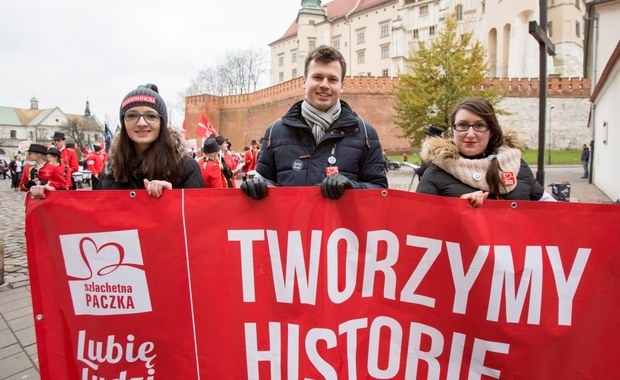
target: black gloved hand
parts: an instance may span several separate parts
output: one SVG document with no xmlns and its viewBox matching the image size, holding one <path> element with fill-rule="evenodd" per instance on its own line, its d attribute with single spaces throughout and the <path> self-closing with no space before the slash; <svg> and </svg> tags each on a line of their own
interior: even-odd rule
<svg viewBox="0 0 620 380">
<path fill-rule="evenodd" d="M 266 196 L 267 188 L 267 184 L 264 180 L 256 178 L 252 178 L 245 181 L 241 183 L 240 187 L 243 192 L 247 195 L 256 200 L 260 200 Z"/>
<path fill-rule="evenodd" d="M 346 189 L 355 189 L 356 187 L 354 183 L 342 174 L 334 174 L 326 177 L 321 183 L 321 189 L 323 196 L 332 199 L 339 199 L 344 193 Z"/>
</svg>

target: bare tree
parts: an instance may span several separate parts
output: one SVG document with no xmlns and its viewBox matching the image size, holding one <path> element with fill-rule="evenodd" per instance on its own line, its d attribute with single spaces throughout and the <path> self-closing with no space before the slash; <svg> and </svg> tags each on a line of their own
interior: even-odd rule
<svg viewBox="0 0 620 380">
<path fill-rule="evenodd" d="M 220 96 L 246 94 L 257 90 L 258 83 L 262 75 L 266 73 L 266 50 L 259 48 L 248 48 L 246 49 L 226 52 L 224 56 L 216 66 L 202 68 L 185 92 L 187 96 L 203 94 L 208 94 Z"/>
</svg>

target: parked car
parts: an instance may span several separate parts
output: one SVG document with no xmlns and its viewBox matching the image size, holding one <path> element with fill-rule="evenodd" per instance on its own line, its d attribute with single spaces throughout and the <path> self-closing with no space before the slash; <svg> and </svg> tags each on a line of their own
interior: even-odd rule
<svg viewBox="0 0 620 380">
<path fill-rule="evenodd" d="M 388 160 L 387 162 L 387 166 L 389 170 L 393 170 L 400 169 L 401 165 L 401 163 L 397 161 L 393 160 Z"/>
</svg>

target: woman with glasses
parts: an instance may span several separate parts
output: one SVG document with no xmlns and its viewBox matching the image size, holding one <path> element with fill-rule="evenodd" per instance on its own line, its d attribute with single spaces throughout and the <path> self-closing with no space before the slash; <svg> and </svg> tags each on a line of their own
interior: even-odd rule
<svg viewBox="0 0 620 380">
<path fill-rule="evenodd" d="M 157 86 L 153 84 L 140 86 L 125 96 L 120 107 L 121 130 L 112 143 L 108 160 L 100 179 L 100 190 L 129 189 L 146 189 L 148 194 L 155 197 L 160 197 L 164 189 L 183 188 L 200 188 L 204 187 L 200 169 L 196 161 L 189 157 L 183 137 L 168 127 L 168 114 L 163 98 L 159 95 Z M 44 198 L 44 189 L 31 190 L 31 198 Z"/>
<path fill-rule="evenodd" d="M 112 143 L 108 161 L 100 180 L 101 189 L 146 189 L 149 195 L 159 197 L 164 189 L 181 188 L 202 188 L 204 185 L 199 167 L 195 160 L 190 158 L 183 138 L 169 127 L 167 109 L 162 97 L 159 95 L 157 85 L 147 84 L 139 87 L 125 96 L 122 102 L 120 111 L 121 129 L 119 134 Z"/>
<path fill-rule="evenodd" d="M 515 131 L 502 131 L 492 106 L 485 98 L 469 98 L 461 101 L 454 108 L 451 114 L 453 137 L 452 141 L 438 137 L 427 138 L 422 145 L 421 159 L 431 164 L 422 177 L 415 192 L 468 199 L 472 206 L 480 207 L 486 199 L 523 200 L 554 200 L 535 179 L 530 168 L 522 159 L 523 142 L 518 139 Z"/>
</svg>

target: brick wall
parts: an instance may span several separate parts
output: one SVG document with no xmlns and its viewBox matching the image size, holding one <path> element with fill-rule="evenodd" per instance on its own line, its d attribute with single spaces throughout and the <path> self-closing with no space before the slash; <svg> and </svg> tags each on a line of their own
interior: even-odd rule
<svg viewBox="0 0 620 380">
<path fill-rule="evenodd" d="M 222 97 L 205 95 L 187 97 L 185 119 L 188 137 L 193 137 L 200 117 L 203 112 L 222 136 L 226 136 L 232 143 L 232 150 L 240 151 L 253 140 L 262 137 L 266 128 L 275 120 L 283 116 L 291 105 L 303 98 L 303 78 L 299 78 L 249 94 Z M 344 89 L 341 98 L 352 106 L 354 110 L 377 129 L 383 146 L 391 153 L 398 153 L 411 150 L 409 142 L 401 136 L 401 130 L 393 124 L 394 87 L 399 82 L 398 78 L 346 77 L 344 84 Z M 590 81 L 582 78 L 565 78 L 550 76 L 548 80 L 548 95 L 547 104 L 556 106 L 547 113 L 551 119 L 552 143 L 553 149 L 571 148 L 576 149 L 589 140 L 590 131 L 586 127 L 589 109 Z M 539 79 L 507 79 L 491 78 L 481 87 L 496 86 L 504 91 L 505 97 L 498 107 L 511 113 L 499 117 L 502 126 L 517 128 L 522 132 L 529 147 L 536 147 L 538 139 L 538 107 Z"/>
</svg>

